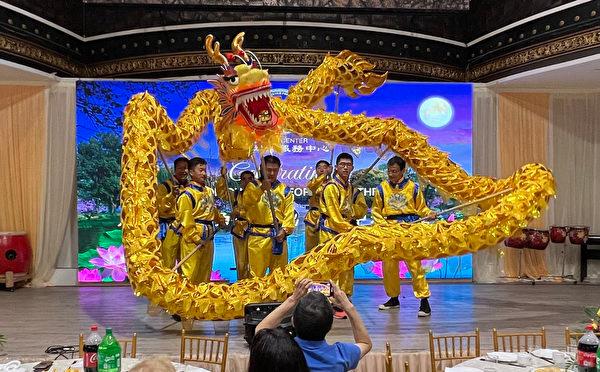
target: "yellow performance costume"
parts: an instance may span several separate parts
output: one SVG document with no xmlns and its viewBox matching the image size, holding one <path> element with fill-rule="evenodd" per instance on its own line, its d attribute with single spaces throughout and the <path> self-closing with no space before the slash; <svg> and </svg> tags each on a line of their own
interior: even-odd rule
<svg viewBox="0 0 600 372">
<path fill-rule="evenodd" d="M 224 200 L 232 203 L 232 213 L 233 223 L 231 231 L 236 265 L 237 277 L 238 280 L 249 278 L 248 247 L 247 237 L 249 224 L 246 215 L 245 211 L 241 206 L 241 201 L 243 192 L 237 189 L 233 192 L 228 188 L 226 180 L 222 177 L 217 180 L 216 187 L 217 196 Z"/>
<path fill-rule="evenodd" d="M 357 225 L 356 221 L 364 217 L 368 208 L 363 193 L 359 190 L 354 188 L 349 182 L 345 184 L 339 177 L 335 176 L 332 180 L 323 186 L 322 194 L 320 202 L 320 211 L 319 232 L 320 244 L 327 242 L 337 235 L 341 233 L 347 232 Z M 350 268 L 339 275 L 337 282 L 340 289 L 344 291 L 347 295 L 352 295 L 353 291 L 354 277 L 354 269 Z"/>
<path fill-rule="evenodd" d="M 311 191 L 311 195 L 309 199 L 309 210 L 306 215 L 304 220 L 305 226 L 305 252 L 308 252 L 319 244 L 319 217 L 320 219 L 319 205 L 321 196 L 322 188 L 328 177 L 325 173 L 310 180 L 307 185 L 308 189 Z"/>
<path fill-rule="evenodd" d="M 420 191 L 417 184 L 407 178 L 405 178 L 397 184 L 392 185 L 389 181 L 383 181 L 376 189 L 372 207 L 372 213 L 374 222 L 378 225 L 414 222 L 420 218 L 428 215 L 432 212 L 427 206 L 423 195 Z M 399 266 L 399 260 L 383 260 L 383 280 L 386 293 L 389 297 L 398 297 L 400 293 Z M 409 271 L 411 275 L 414 294 L 416 298 L 427 298 L 431 295 L 420 260 L 405 260 Z"/>
<path fill-rule="evenodd" d="M 145 297 L 168 311 L 188 318 L 214 320 L 243 317 L 245 304 L 285 300 L 294 290 L 298 278 L 325 280 L 336 277 L 360 263 L 377 260 L 418 260 L 464 254 L 493 246 L 521 230 L 533 219 L 538 218 L 556 192 L 552 172 L 542 164 L 526 164 L 509 176 L 500 179 L 470 174 L 449 159 L 448 154 L 428 144 L 427 137 L 407 127 L 401 119 L 369 117 L 350 113 L 329 113 L 312 107 L 339 86 L 352 97 L 371 93 L 385 82 L 386 76 L 373 71 L 373 64 L 348 50 L 325 56 L 321 64 L 290 89 L 286 100 L 272 97 L 268 71 L 262 68 L 255 54 L 242 49 L 243 32 L 231 41 L 232 54 L 239 55 L 246 63 L 229 62 L 211 35 L 206 38 L 206 55 L 222 69 L 213 83 L 215 88 L 197 92 L 175 123 L 168 115 L 164 107 L 147 92 L 134 95 L 124 110 L 121 173 L 121 218 L 129 279 L 135 295 Z M 281 144 L 282 130 L 323 141 L 350 144 L 356 146 L 387 146 L 428 182 L 462 202 L 488 197 L 481 212 L 464 220 L 450 222 L 440 221 L 430 224 L 406 224 L 359 226 L 320 245 L 269 276 L 249 279 L 230 285 L 215 283 L 192 285 L 161 262 L 158 235 L 158 211 L 156 200 L 157 174 L 157 149 L 168 155 L 186 152 L 202 135 L 209 124 L 213 122 L 221 160 L 225 162 L 248 159 L 257 143 L 262 153 L 269 150 L 280 151 L 274 142 Z M 267 123 L 262 133 L 251 128 Z M 251 100 L 261 104 L 245 104 Z M 203 52 L 198 57 L 205 60 Z"/>
<path fill-rule="evenodd" d="M 249 228 L 247 241 L 250 277 L 264 277 L 268 267 L 272 274 L 275 269 L 284 267 L 288 264 L 287 243 L 284 239 L 282 254 L 278 255 L 273 254 L 274 236 L 277 234 L 269 205 L 267 192 L 262 190 L 257 184 L 250 182 L 245 187 L 241 200 L 241 206 L 246 212 L 246 217 L 249 223 Z M 271 192 L 276 218 L 288 236 L 294 231 L 294 195 L 285 184 L 275 180 L 271 186 Z"/>
<path fill-rule="evenodd" d="M 173 180 L 169 179 L 159 184 L 157 191 L 157 202 L 160 228 L 159 237 L 163 242 L 161 246 L 162 262 L 168 267 L 173 267 L 179 251 L 179 237 L 170 229 L 171 225 L 175 223 L 176 207 L 177 198 L 183 188 L 179 185 L 174 184 Z M 167 240 L 167 235 L 170 238 Z"/>
<path fill-rule="evenodd" d="M 214 200 L 215 193 L 210 187 L 202 186 L 195 182 L 191 182 L 177 200 L 177 220 L 180 224 L 177 233 L 181 234 L 180 260 L 195 249 L 201 243 L 201 248 L 182 264 L 181 269 L 183 275 L 193 284 L 210 282 L 214 251 L 213 237 L 215 230 L 214 222 L 224 224 L 224 218 L 215 207 Z"/>
</svg>

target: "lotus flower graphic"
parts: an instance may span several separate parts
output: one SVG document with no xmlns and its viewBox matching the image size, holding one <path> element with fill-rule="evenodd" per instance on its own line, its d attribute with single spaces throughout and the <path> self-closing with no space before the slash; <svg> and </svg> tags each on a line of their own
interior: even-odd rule
<svg viewBox="0 0 600 372">
<path fill-rule="evenodd" d="M 124 248 L 122 244 L 120 247 L 112 246 L 106 249 L 97 246 L 97 250 L 99 257 L 90 259 L 90 263 L 100 268 L 103 268 L 102 275 L 102 279 L 110 277 L 117 282 L 122 282 L 127 278 Z"/>
</svg>

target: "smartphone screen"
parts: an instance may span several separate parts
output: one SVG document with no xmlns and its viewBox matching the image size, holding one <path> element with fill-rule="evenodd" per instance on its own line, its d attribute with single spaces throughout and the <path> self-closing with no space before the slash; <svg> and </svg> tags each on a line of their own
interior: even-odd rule
<svg viewBox="0 0 600 372">
<path fill-rule="evenodd" d="M 331 284 L 328 282 L 315 282 L 313 283 L 312 283 L 309 289 L 309 292 L 315 291 L 323 293 L 324 296 L 331 297 L 332 295 Z"/>
</svg>

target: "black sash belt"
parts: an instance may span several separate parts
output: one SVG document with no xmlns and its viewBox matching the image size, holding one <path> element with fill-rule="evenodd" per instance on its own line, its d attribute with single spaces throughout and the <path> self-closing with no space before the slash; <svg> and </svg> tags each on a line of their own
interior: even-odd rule
<svg viewBox="0 0 600 372">
<path fill-rule="evenodd" d="M 276 227 L 272 224 L 250 224 L 250 227 L 261 228 L 273 228 Z"/>
</svg>

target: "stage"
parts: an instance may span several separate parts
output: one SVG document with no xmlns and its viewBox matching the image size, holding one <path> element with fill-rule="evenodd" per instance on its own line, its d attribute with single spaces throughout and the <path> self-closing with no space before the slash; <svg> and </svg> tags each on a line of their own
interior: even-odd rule
<svg viewBox="0 0 600 372">
<path fill-rule="evenodd" d="M 369 331 L 374 344 L 371 360 L 373 367 L 359 370 L 380 370 L 385 342 L 390 341 L 394 353 L 406 360 L 424 359 L 428 348 L 427 332 L 430 328 L 436 333 L 472 332 L 476 326 L 481 330 L 482 350 L 491 350 L 491 328 L 496 328 L 509 331 L 531 330 L 545 326 L 548 334 L 548 347 L 564 349 L 564 326 L 579 326 L 584 319 L 582 306 L 597 304 L 590 294 L 598 292 L 598 286 L 582 284 L 576 285 L 541 284 L 532 285 L 512 284 L 431 283 L 431 298 L 432 314 L 430 318 L 417 318 L 418 301 L 414 298 L 410 285 L 404 284 L 400 310 L 379 311 L 376 306 L 387 299 L 381 284 L 356 284 L 353 300 Z M 178 358 L 180 324 L 164 328 L 173 322 L 167 314 L 152 317 L 147 314 L 147 299 L 134 297 L 130 287 L 74 287 L 20 288 L 14 292 L 0 291 L 0 332 L 7 337 L 6 351 L 10 357 L 25 360 L 45 358 L 44 351 L 49 345 L 75 345 L 80 332 L 87 333 L 90 324 L 97 324 L 102 328 L 111 326 L 118 337 L 130 337 L 133 332 L 138 333 L 138 357 L 159 354 Z M 193 334 L 230 333 L 229 357 L 231 361 L 228 371 L 241 370 L 249 351 L 243 338 L 244 328 L 242 320 L 195 322 Z M 352 333 L 348 320 L 335 320 L 327 341 L 352 341 Z M 412 371 L 427 371 L 428 366 L 411 366 Z"/>
</svg>

